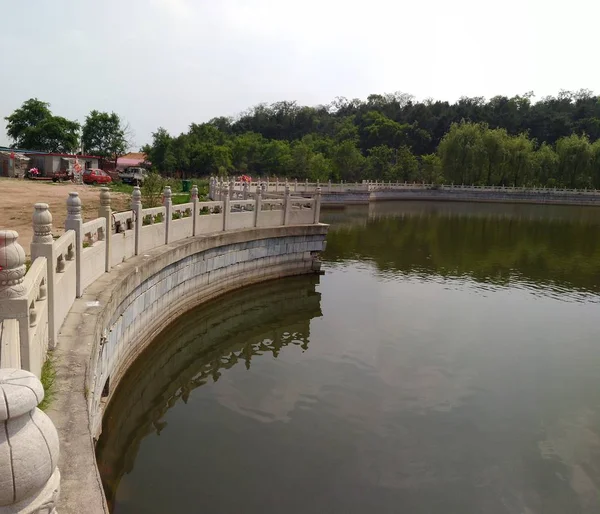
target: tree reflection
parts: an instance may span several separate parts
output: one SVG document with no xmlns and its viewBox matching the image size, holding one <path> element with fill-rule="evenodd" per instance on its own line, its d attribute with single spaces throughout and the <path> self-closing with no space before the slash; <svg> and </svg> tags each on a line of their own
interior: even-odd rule
<svg viewBox="0 0 600 514">
<path fill-rule="evenodd" d="M 145 436 L 153 432 L 158 435 L 166 428 L 165 413 L 181 399 L 186 404 L 193 390 L 211 381 L 217 382 L 227 370 L 242 362 L 248 370 L 253 359 L 267 354 L 277 358 L 285 347 L 297 346 L 303 351 L 308 350 L 310 335 L 310 320 L 321 315 L 320 294 L 315 291 L 318 276 L 304 276 L 258 285 L 229 294 L 209 305 L 201 306 L 186 313 L 165 329 L 137 360 L 120 383 L 104 416 L 102 435 L 97 446 L 97 459 L 108 502 L 111 509 L 121 477 L 132 470 L 140 443 Z"/>
<path fill-rule="evenodd" d="M 523 281 L 546 287 L 568 288 L 597 293 L 600 289 L 600 212 L 597 208 L 524 205 L 414 202 L 389 202 L 328 213 L 326 219 L 333 222 L 327 238 L 328 242 L 325 258 L 336 261 L 352 259 L 371 260 L 380 269 L 424 276 L 467 277 L 480 282 L 503 284 L 513 281 Z"/>
</svg>

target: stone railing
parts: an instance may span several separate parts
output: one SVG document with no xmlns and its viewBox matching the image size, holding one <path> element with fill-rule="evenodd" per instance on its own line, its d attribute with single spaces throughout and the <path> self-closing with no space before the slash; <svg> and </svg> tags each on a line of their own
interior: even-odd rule
<svg viewBox="0 0 600 514">
<path fill-rule="evenodd" d="M 419 182 L 365 181 L 357 182 L 314 182 L 283 179 L 283 180 L 267 178 L 259 181 L 246 182 L 218 179 L 212 176 L 209 182 L 209 196 L 213 199 L 222 199 L 226 196 L 233 198 L 241 197 L 248 198 L 252 196 L 251 191 L 260 188 L 264 197 L 271 195 L 275 196 L 282 195 L 288 189 L 294 194 L 315 194 L 319 188 L 323 194 L 329 194 L 355 192 L 374 192 L 396 190 L 444 190 L 481 191 L 509 193 L 513 192 L 547 194 L 573 194 L 593 196 L 600 196 L 600 191 L 593 189 L 550 188 L 531 186 L 488 186 L 457 184 L 445 184 L 441 185 Z"/>
<path fill-rule="evenodd" d="M 130 211 L 113 213 L 111 209 L 111 196 L 108 188 L 101 188 L 98 218 L 85 222 L 82 217 L 82 205 L 78 193 L 70 193 L 67 202 L 66 232 L 56 240 L 52 235 L 52 217 L 47 204 L 39 203 L 34 205 L 33 224 L 34 235 L 31 246 L 32 266 L 26 274 L 25 253 L 17 241 L 18 235 L 15 231 L 0 231 L 0 368 L 9 366 L 29 370 L 39 378 L 48 348 L 55 347 L 59 331 L 75 299 L 82 296 L 85 290 L 102 275 L 130 258 L 150 251 L 160 246 L 203 234 L 251 228 L 315 224 L 319 222 L 320 191 L 312 198 L 293 197 L 288 187 L 281 196 L 263 199 L 262 188 L 257 188 L 251 199 L 225 198 L 221 201 L 198 202 L 198 188 L 193 186 L 190 203 L 173 206 L 171 189 L 167 186 L 163 193 L 163 206 L 144 209 L 141 204 L 141 190 L 137 187 L 133 190 Z"/>
<path fill-rule="evenodd" d="M 5 368 L 0 370 L 0 397 L 4 398 L 0 404 L 0 423 L 2 423 L 0 441 L 0 514 L 56 514 L 56 507 L 60 490 L 60 473 L 57 466 L 59 454 L 59 439 L 56 429 L 50 419 L 37 406 L 44 397 L 44 390 L 39 380 L 31 373 L 18 369 Z"/>
</svg>

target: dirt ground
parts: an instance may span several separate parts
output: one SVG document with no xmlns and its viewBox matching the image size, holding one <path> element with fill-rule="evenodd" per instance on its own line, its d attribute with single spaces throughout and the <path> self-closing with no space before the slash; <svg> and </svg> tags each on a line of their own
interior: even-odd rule
<svg viewBox="0 0 600 514">
<path fill-rule="evenodd" d="M 53 235 L 61 235 L 64 231 L 64 224 L 67 212 L 66 205 L 68 193 L 74 191 L 78 192 L 82 202 L 82 207 L 84 222 L 96 218 L 99 205 L 99 187 L 84 185 L 76 185 L 70 183 L 35 182 L 37 181 L 0 178 L 0 230 L 5 229 L 16 230 L 19 234 L 19 242 L 29 257 L 30 253 L 30 245 L 33 233 L 32 224 L 33 207 L 36 202 L 48 203 L 53 219 Z M 130 196 L 122 193 L 112 192 L 111 197 L 111 204 L 114 211 L 122 211 L 129 208 Z"/>
</svg>

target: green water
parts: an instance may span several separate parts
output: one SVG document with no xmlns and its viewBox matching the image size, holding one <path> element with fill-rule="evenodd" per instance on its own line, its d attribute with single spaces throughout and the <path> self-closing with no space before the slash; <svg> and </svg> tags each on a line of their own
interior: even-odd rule
<svg viewBox="0 0 600 514">
<path fill-rule="evenodd" d="M 323 213 L 331 226 L 324 261 L 325 276 L 288 279 L 244 289 L 184 315 L 164 332 L 127 374 L 109 407 L 98 447 L 98 461 L 113 513 L 229 513 L 583 514 L 600 512 L 600 210 L 574 207 L 403 202 L 376 204 Z"/>
</svg>

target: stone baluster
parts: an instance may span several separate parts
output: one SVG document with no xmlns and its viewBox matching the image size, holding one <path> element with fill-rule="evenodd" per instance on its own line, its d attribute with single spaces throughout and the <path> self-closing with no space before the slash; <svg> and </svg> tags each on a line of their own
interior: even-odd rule
<svg viewBox="0 0 600 514">
<path fill-rule="evenodd" d="M 0 346 L 0 367 L 15 366 L 26 368 L 30 368 L 29 343 L 29 308 L 27 296 L 27 291 L 24 281 L 26 272 L 25 259 L 25 251 L 18 242 L 18 232 L 10 230 L 0 230 L 0 322 L 4 321 L 4 331 L 10 330 L 14 332 L 14 336 L 8 340 L 6 333 L 1 334 L 2 338 Z"/>
<path fill-rule="evenodd" d="M 317 186 L 316 195 L 315 193 L 314 212 L 314 217 L 313 221 L 314 225 L 319 223 L 321 204 L 321 188 Z"/>
<path fill-rule="evenodd" d="M 246 182 L 245 181 L 242 185 L 243 191 L 243 199 L 246 200 L 248 199 L 249 193 L 249 184 Z"/>
<path fill-rule="evenodd" d="M 258 185 L 256 189 L 255 208 L 254 226 L 257 227 L 259 226 L 259 218 L 262 207 L 262 190 L 260 185 Z"/>
<path fill-rule="evenodd" d="M 275 177 L 275 193 L 278 193 L 279 187 L 279 181 L 278 177 Z"/>
<path fill-rule="evenodd" d="M 226 194 L 223 203 L 223 231 L 226 231 L 228 227 L 228 221 L 231 207 L 230 206 L 231 201 L 230 198 L 229 194 L 230 193 Z"/>
<path fill-rule="evenodd" d="M 35 203 L 32 219 L 33 231 L 33 238 L 30 246 L 32 263 L 38 257 L 46 257 L 47 277 L 46 291 L 49 297 L 48 306 L 48 323 L 49 339 L 48 337 L 49 348 L 55 348 L 57 340 L 58 330 L 55 321 L 55 294 L 54 290 L 57 259 L 56 253 L 54 249 L 54 240 L 52 234 L 52 216 L 49 210 L 48 204 L 42 203 Z M 75 256 L 75 248 L 70 247 L 68 251 L 67 259 L 72 260 Z"/>
<path fill-rule="evenodd" d="M 169 243 L 171 239 L 171 230 L 170 230 L 172 218 L 172 192 L 170 186 L 165 186 L 163 193 L 163 204 L 165 208 L 165 244 Z"/>
<path fill-rule="evenodd" d="M 295 179 L 294 180 L 294 192 L 297 192 L 298 190 L 298 182 L 297 178 Z"/>
<path fill-rule="evenodd" d="M 332 182 L 330 179 L 328 182 L 328 193 L 331 193 L 332 191 Z"/>
<path fill-rule="evenodd" d="M 18 369 L 5 368 L 0 370 L 0 396 L 3 400 L 0 404 L 0 434 L 0 514 L 57 514 L 56 507 L 60 491 L 60 473 L 57 467 L 59 455 L 59 441 L 56 429 L 49 417 L 36 407 L 44 396 L 44 390 L 40 381 L 30 372 Z"/>
<path fill-rule="evenodd" d="M 82 294 L 81 268 L 82 262 L 81 262 L 83 246 L 83 231 L 82 227 L 83 223 L 82 214 L 81 201 L 77 192 L 70 192 L 67 201 L 67 217 L 65 223 L 65 230 L 74 230 L 76 239 L 75 246 L 76 283 L 76 296 L 81 298 Z"/>
<path fill-rule="evenodd" d="M 142 203 L 142 194 L 139 186 L 134 186 L 131 199 L 131 207 L 134 217 L 134 254 L 139 255 L 143 222 Z"/>
<path fill-rule="evenodd" d="M 194 184 L 191 190 L 191 199 L 193 206 L 192 210 L 193 224 L 192 222 L 193 228 L 193 235 L 195 236 L 197 233 L 197 225 L 198 211 L 199 195 L 198 186 Z"/>
<path fill-rule="evenodd" d="M 305 192 L 308 192 L 309 188 L 309 182 L 308 177 L 305 181 Z"/>
<path fill-rule="evenodd" d="M 291 205 L 291 200 L 289 184 L 288 186 L 287 184 L 284 193 L 284 208 L 283 225 L 287 225 L 289 224 L 289 220 Z"/>
<path fill-rule="evenodd" d="M 229 184 L 229 189 L 228 196 L 230 200 L 235 198 L 235 183 L 232 181 L 230 181 Z"/>
<path fill-rule="evenodd" d="M 211 174 L 209 181 L 209 196 L 210 200 L 214 200 L 215 194 L 215 189 L 214 191 L 215 183 L 215 179 Z"/>
<path fill-rule="evenodd" d="M 105 272 L 109 272 L 111 268 L 112 258 L 111 245 L 113 229 L 112 222 L 112 217 L 111 200 L 110 189 L 107 187 L 102 187 L 100 191 L 100 205 L 98 211 L 98 217 L 102 217 L 106 219 L 104 235 L 105 233 Z"/>
</svg>

